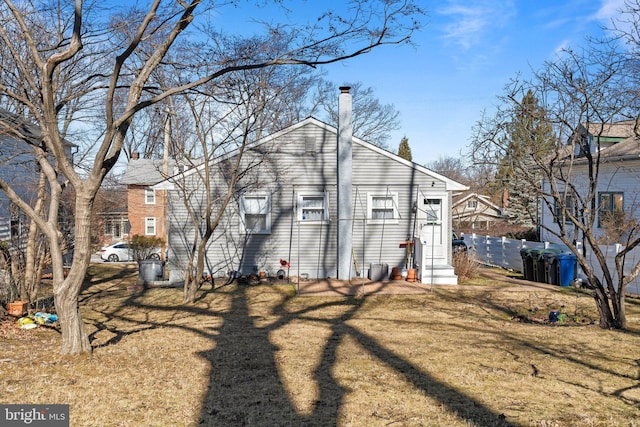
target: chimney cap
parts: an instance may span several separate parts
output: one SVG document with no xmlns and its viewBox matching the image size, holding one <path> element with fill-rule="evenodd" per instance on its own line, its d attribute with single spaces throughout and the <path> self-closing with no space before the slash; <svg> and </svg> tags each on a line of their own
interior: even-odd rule
<svg viewBox="0 0 640 427">
<path fill-rule="evenodd" d="M 342 93 L 349 93 L 351 87 L 349 86 L 340 86 L 339 89 L 341 92 Z"/>
</svg>

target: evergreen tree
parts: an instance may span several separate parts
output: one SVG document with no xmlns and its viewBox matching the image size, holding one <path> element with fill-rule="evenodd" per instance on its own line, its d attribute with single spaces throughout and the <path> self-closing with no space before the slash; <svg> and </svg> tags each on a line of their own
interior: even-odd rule
<svg viewBox="0 0 640 427">
<path fill-rule="evenodd" d="M 407 160 L 412 161 L 412 155 L 410 147 L 408 141 L 408 139 L 405 135 L 401 140 L 401 141 L 398 148 L 398 156 L 399 156 Z"/>
<path fill-rule="evenodd" d="M 504 213 L 510 222 L 530 226 L 535 225 L 538 212 L 536 187 L 538 183 L 522 177 L 532 177 L 530 171 L 549 154 L 554 146 L 553 130 L 547 116 L 545 109 L 541 106 L 531 90 L 529 90 L 524 97 L 514 113 L 513 119 L 508 126 L 508 141 L 496 175 L 496 182 L 508 195 Z"/>
</svg>

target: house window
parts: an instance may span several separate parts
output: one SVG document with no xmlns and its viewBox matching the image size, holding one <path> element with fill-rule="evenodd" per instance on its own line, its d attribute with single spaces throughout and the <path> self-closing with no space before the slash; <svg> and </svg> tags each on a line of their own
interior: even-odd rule
<svg viewBox="0 0 640 427">
<path fill-rule="evenodd" d="M 563 214 L 562 209 L 564 203 L 565 215 L 565 223 L 571 223 L 572 221 L 568 218 L 567 213 L 575 213 L 575 204 L 573 196 L 569 194 L 567 194 L 563 202 L 557 199 L 554 199 L 554 222 L 559 223 L 561 218 Z"/>
<path fill-rule="evenodd" d="M 122 238 L 124 234 L 128 234 L 127 225 L 127 220 L 123 218 L 109 218 L 105 220 L 105 235 L 109 235 L 118 238 Z"/>
<path fill-rule="evenodd" d="M 328 193 L 315 193 L 311 194 L 299 194 L 298 197 L 297 220 L 304 222 L 310 222 L 327 221 L 329 220 L 328 201 Z"/>
<path fill-rule="evenodd" d="M 145 204 L 156 204 L 156 198 L 155 191 L 156 190 L 147 188 L 146 190 L 145 188 Z"/>
<path fill-rule="evenodd" d="M 249 195 L 242 195 L 240 202 L 240 211 L 242 232 L 246 233 L 261 234 L 267 234 L 271 232 L 270 195 L 259 195 L 251 194 Z"/>
<path fill-rule="evenodd" d="M 602 227 L 605 223 L 617 221 L 622 219 L 624 215 L 623 194 L 622 192 L 600 192 L 598 198 L 598 204 L 599 208 L 598 215 L 598 226 Z"/>
<path fill-rule="evenodd" d="M 370 194 L 368 196 L 368 218 L 370 223 L 397 222 L 399 218 L 397 206 L 397 194 Z"/>
<path fill-rule="evenodd" d="M 477 200 L 469 200 L 467 203 L 467 207 L 473 209 L 477 208 Z"/>
<path fill-rule="evenodd" d="M 156 218 L 154 217 L 149 217 L 145 218 L 145 235 L 156 235 Z"/>
<path fill-rule="evenodd" d="M 440 199 L 425 198 L 423 202 L 424 206 L 423 208 L 425 212 L 426 220 L 426 224 L 437 224 L 441 223 L 442 215 L 442 200 Z"/>
</svg>

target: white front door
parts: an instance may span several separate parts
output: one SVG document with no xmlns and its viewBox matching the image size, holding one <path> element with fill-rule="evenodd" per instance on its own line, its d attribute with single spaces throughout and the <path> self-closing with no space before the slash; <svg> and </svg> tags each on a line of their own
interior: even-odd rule
<svg viewBox="0 0 640 427">
<path fill-rule="evenodd" d="M 420 220 L 419 238 L 422 246 L 422 259 L 423 267 L 427 268 L 433 265 L 447 265 L 447 252 L 449 241 L 446 234 L 447 226 L 445 222 L 447 209 L 447 205 L 448 197 L 440 195 L 427 195 L 420 201 L 422 202 Z"/>
</svg>

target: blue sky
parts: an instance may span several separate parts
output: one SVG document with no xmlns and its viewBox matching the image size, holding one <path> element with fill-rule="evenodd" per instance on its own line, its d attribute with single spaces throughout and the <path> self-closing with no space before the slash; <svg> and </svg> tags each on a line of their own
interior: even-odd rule
<svg viewBox="0 0 640 427">
<path fill-rule="evenodd" d="M 408 136 L 414 162 L 422 164 L 444 157 L 459 157 L 469 144 L 474 124 L 481 119 L 483 111 L 491 111 L 506 84 L 519 73 L 526 75 L 541 67 L 546 60 L 552 60 L 561 48 L 583 45 L 587 36 L 602 35 L 602 25 L 608 26 L 624 5 L 624 0 L 417 0 L 427 12 L 426 25 L 414 38 L 415 46 L 385 46 L 365 55 L 327 67 L 328 79 L 338 84 L 360 81 L 367 87 L 372 87 L 382 103 L 394 105 L 401 115 L 401 129 L 393 133 L 389 145 L 395 151 L 402 136 Z M 248 35 L 257 29 L 256 18 L 278 23 L 283 19 L 282 10 L 273 7 L 271 0 L 241 0 L 233 6 L 222 7 L 211 14 L 214 24 L 226 32 Z M 316 17 L 324 10 L 343 7 L 344 1 L 282 0 L 292 12 L 283 18 L 298 24 Z M 111 0 L 120 5 L 129 4 L 121 0 Z M 257 9 L 254 3 L 263 4 Z"/>
<path fill-rule="evenodd" d="M 393 135 L 390 145 L 395 148 L 404 134 L 408 137 L 414 161 L 424 164 L 442 157 L 459 157 L 469 144 L 473 125 L 481 119 L 483 110 L 491 111 L 496 99 L 510 79 L 520 72 L 526 75 L 542 66 L 544 61 L 553 59 L 560 48 L 584 44 L 586 36 L 602 34 L 602 25 L 608 25 L 623 5 L 623 0 L 448 0 L 423 2 L 429 14 L 427 24 L 416 38 L 417 47 L 388 47 L 329 69 L 329 79 L 336 81 L 360 80 L 367 86 L 374 87 L 381 102 L 393 104 L 401 114 L 402 128 Z"/>
<path fill-rule="evenodd" d="M 624 0 L 422 0 L 421 4 L 428 14 L 425 27 L 414 37 L 415 46 L 385 46 L 365 55 L 327 67 L 328 79 L 339 85 L 346 82 L 361 81 L 364 86 L 372 87 L 382 103 L 394 105 L 401 115 L 401 129 L 393 133 L 389 144 L 394 151 L 402 138 L 407 135 L 415 163 L 423 164 L 444 157 L 459 157 L 469 144 L 474 124 L 481 119 L 483 111 L 491 111 L 506 84 L 519 73 L 527 75 L 553 58 L 562 48 L 583 45 L 587 36 L 602 35 L 602 26 L 608 26 L 624 4 Z M 271 15 L 276 10 L 268 5 L 260 10 L 252 6 L 253 2 L 248 1 L 234 10 L 220 9 L 217 24 L 232 32 L 253 27 L 251 21 L 256 18 L 279 22 L 283 18 Z M 292 12 L 284 18 L 297 23 L 302 19 L 313 19 L 320 10 L 336 7 L 333 2 L 296 0 L 285 2 Z"/>
</svg>

